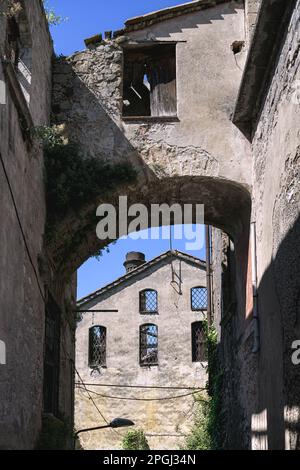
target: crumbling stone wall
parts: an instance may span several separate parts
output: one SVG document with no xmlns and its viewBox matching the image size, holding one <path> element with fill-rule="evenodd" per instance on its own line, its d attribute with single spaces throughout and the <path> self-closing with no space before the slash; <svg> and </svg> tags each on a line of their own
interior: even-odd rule
<svg viewBox="0 0 300 470">
<path fill-rule="evenodd" d="M 299 65 L 300 61 L 299 50 L 299 1 L 297 1 L 294 11 L 276 66 L 259 119 L 253 142 L 253 172 L 254 176 L 253 197 L 253 220 L 256 220 L 257 232 L 257 254 L 259 285 L 259 309 L 261 337 L 261 352 L 259 366 L 261 370 L 260 408 L 267 409 L 269 429 L 277 424 L 277 431 L 268 435 L 269 447 L 299 448 L 299 428 L 297 432 L 299 420 L 299 367 L 291 363 L 292 341 L 299 339 L 299 308 L 297 303 L 299 298 L 299 230 L 299 125 Z M 265 369 L 270 375 L 270 380 L 266 381 Z"/>
<path fill-rule="evenodd" d="M 0 364 L 0 448 L 9 449 L 32 449 L 36 444 L 41 428 L 43 405 L 44 346 L 45 330 L 45 305 L 48 291 L 55 293 L 53 278 L 45 268 L 44 231 L 46 218 L 43 153 L 40 144 L 33 136 L 35 127 L 49 125 L 50 119 L 52 68 L 52 44 L 41 0 L 18 1 L 20 8 L 17 15 L 21 33 L 26 41 L 26 46 L 30 46 L 31 68 L 30 100 L 25 100 L 18 82 L 18 75 L 7 54 L 7 1 L 1 2 L 0 9 L 0 150 L 2 161 L 0 167 L 0 210 L 1 214 L 0 233 L 0 338 L 6 344 L 6 364 Z M 73 413 L 70 407 L 72 373 L 69 364 L 64 367 L 66 360 L 64 350 L 72 357 L 74 345 L 71 328 L 62 325 L 62 336 L 65 345 L 61 355 L 62 368 L 61 383 L 66 399 L 61 393 L 61 413 L 71 418 Z M 57 299 L 64 311 L 64 294 Z M 74 300 L 74 287 L 68 295 Z"/>
<path fill-rule="evenodd" d="M 230 121 L 241 75 L 243 56 L 236 58 L 230 47 L 235 40 L 244 39 L 244 25 L 243 10 L 239 2 L 230 2 L 212 8 L 166 21 L 115 39 L 89 45 L 89 49 L 58 61 L 54 69 L 53 118 L 56 123 L 64 123 L 68 134 L 79 142 L 84 152 L 108 159 L 129 159 L 138 167 L 143 163 L 157 176 L 203 175 L 226 178 L 240 182 L 246 186 L 250 184 L 248 171 L 250 162 L 246 142 Z M 164 121 L 151 122 L 141 119 L 138 123 L 122 120 L 122 71 L 123 48 L 138 41 L 149 41 L 149 39 L 161 41 L 171 40 L 179 41 L 177 45 L 177 90 L 178 122 Z M 222 144 L 216 136 L 223 134 Z M 201 80 L 197 79 L 201 71 Z"/>
<path fill-rule="evenodd" d="M 6 344 L 6 365 L 1 365 L 0 393 L 1 397 L 0 412 L 0 448 L 23 449 L 34 447 L 40 428 L 42 405 L 44 316 L 44 305 L 34 272 L 27 255 L 7 181 L 2 167 L 0 167 L 1 190 L 0 207 L 1 214 L 0 235 L 1 264 L 0 303 L 0 337 Z M 39 283 L 43 286 L 43 282 L 39 273 L 38 259 L 43 250 L 43 235 L 45 219 L 44 187 L 43 180 L 43 156 L 41 150 L 30 142 L 29 137 L 25 137 L 20 128 L 20 117 L 16 105 L 16 97 L 10 87 L 0 61 L 0 80 L 5 83 L 5 98 L 0 105 L 1 134 L 0 143 L 0 150 L 6 170 Z M 33 42 L 32 85 L 30 108 L 31 117 L 35 125 L 41 125 L 49 122 L 50 104 L 52 46 L 39 1 L 26 2 L 26 12 Z M 2 13 L 6 12 L 7 2 L 1 2 L 0 29 L 0 39 L 1 57 L 5 55 L 6 16 Z"/>
</svg>

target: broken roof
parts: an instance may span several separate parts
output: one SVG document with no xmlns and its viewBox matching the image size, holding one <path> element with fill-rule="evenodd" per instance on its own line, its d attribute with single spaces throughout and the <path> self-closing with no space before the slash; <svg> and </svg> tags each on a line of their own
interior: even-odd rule
<svg viewBox="0 0 300 470">
<path fill-rule="evenodd" d="M 232 0 L 195 0 L 193 1 L 174 6 L 148 13 L 144 15 L 131 18 L 126 21 L 123 29 L 114 32 L 113 37 L 115 38 L 122 35 L 126 35 L 128 33 L 146 28 L 160 22 L 175 18 L 187 14 L 193 13 L 205 9 L 210 8 L 222 3 L 227 3 Z M 85 40 L 86 45 L 88 45 L 97 42 L 102 39 L 102 35 L 96 35 Z M 108 37 L 111 36 L 111 32 L 108 32 Z"/>
<path fill-rule="evenodd" d="M 77 301 L 77 306 L 80 308 L 89 302 L 93 300 L 99 296 L 120 285 L 125 281 L 129 280 L 153 267 L 160 262 L 167 259 L 171 257 L 177 258 L 191 263 L 203 269 L 207 268 L 206 267 L 206 262 L 205 261 L 186 253 L 176 250 L 170 250 L 165 252 L 153 259 L 148 261 L 125 274 L 114 281 L 101 288 L 82 298 Z"/>
</svg>

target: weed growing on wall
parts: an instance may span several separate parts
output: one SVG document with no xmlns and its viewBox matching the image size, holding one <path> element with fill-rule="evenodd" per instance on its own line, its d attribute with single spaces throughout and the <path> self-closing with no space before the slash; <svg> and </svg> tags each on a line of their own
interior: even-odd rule
<svg viewBox="0 0 300 470">
<path fill-rule="evenodd" d="M 217 341 L 217 332 L 214 326 L 208 327 L 207 322 L 205 326 L 207 343 L 208 363 L 208 371 L 207 394 L 202 394 L 195 397 L 197 408 L 194 425 L 190 435 L 186 438 L 186 442 L 184 448 L 188 450 L 201 450 L 222 449 L 223 436 L 222 432 L 223 428 L 222 407 L 222 402 L 221 398 L 222 390 L 222 372 L 219 367 Z"/>
<path fill-rule="evenodd" d="M 54 9 L 50 6 L 48 1 L 47 0 L 43 0 L 44 7 L 47 20 L 50 26 L 55 26 L 59 25 L 64 22 L 68 20 L 68 18 L 57 14 Z"/>
</svg>

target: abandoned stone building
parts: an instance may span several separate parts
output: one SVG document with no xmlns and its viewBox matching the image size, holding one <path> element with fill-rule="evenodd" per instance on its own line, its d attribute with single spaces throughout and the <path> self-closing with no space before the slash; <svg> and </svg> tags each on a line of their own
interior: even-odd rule
<svg viewBox="0 0 300 470">
<path fill-rule="evenodd" d="M 300 336 L 299 274 L 299 126 L 299 38 L 300 0 L 198 0 L 128 20 L 122 30 L 86 39 L 86 48 L 68 57 L 55 58 L 41 0 L 7 0 L 0 3 L 0 151 L 1 155 L 0 176 L 0 339 L 5 358 L 0 360 L 0 448 L 24 449 L 36 447 L 44 423 L 51 418 L 59 426 L 65 423 L 72 427 L 74 378 L 74 300 L 76 269 L 88 258 L 112 240 L 100 241 L 96 235 L 96 210 L 100 202 L 118 205 L 118 195 L 128 195 L 128 203 L 205 204 L 205 224 L 213 226 L 212 246 L 214 275 L 213 302 L 215 321 L 219 334 L 219 362 L 222 373 L 223 429 L 222 448 L 299 449 L 300 367 L 292 363 L 293 344 Z M 115 179 L 90 182 L 93 190 L 81 204 L 62 208 L 49 203 L 49 176 L 44 177 L 47 160 L 35 132 L 36 128 L 55 125 L 65 141 L 73 143 L 82 162 L 102 162 L 119 171 Z M 126 164 L 134 170 L 134 176 L 129 180 L 120 177 L 120 164 Z M 65 195 L 71 190 L 72 178 L 65 178 Z M 63 162 L 64 151 L 56 172 L 66 172 Z"/>
<path fill-rule="evenodd" d="M 205 389 L 207 379 L 207 358 L 205 342 L 205 322 L 207 318 L 206 263 L 192 256 L 176 251 L 169 251 L 148 262 L 142 253 L 131 252 L 125 257 L 126 274 L 108 285 L 80 300 L 77 305 L 82 312 L 76 331 L 76 367 L 83 381 L 89 384 L 88 389 L 106 418 L 110 421 L 120 415 L 133 420 L 138 427 L 144 430 L 151 449 L 175 449 L 184 444 L 184 438 L 194 423 L 196 404 L 194 398 L 195 390 Z M 75 429 L 97 427 L 99 419 L 86 391 L 79 382 L 75 390 Z M 81 435 L 81 446 L 86 449 L 105 449 L 120 448 L 123 433 L 110 429 Z"/>
</svg>

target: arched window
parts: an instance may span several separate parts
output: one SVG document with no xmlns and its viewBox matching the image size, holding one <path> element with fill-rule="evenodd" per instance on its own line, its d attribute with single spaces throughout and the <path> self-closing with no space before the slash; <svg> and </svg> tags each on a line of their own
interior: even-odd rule
<svg viewBox="0 0 300 470">
<path fill-rule="evenodd" d="M 89 329 L 89 367 L 102 366 L 106 366 L 106 328 L 102 326 L 94 326 Z"/>
<path fill-rule="evenodd" d="M 191 309 L 194 311 L 200 311 L 207 310 L 207 287 L 198 286 L 197 287 L 193 287 L 191 290 Z"/>
<path fill-rule="evenodd" d="M 149 365 L 154 365 L 158 364 L 158 329 L 157 325 L 153 324 L 144 324 L 140 326 L 140 365 L 146 366 Z"/>
<path fill-rule="evenodd" d="M 140 292 L 140 313 L 143 314 L 151 314 L 158 313 L 158 298 L 157 291 L 152 289 L 146 289 Z"/>
<path fill-rule="evenodd" d="M 207 361 L 207 347 L 206 340 L 205 327 L 204 322 L 199 321 L 201 322 L 196 322 L 192 323 L 192 361 L 195 362 L 202 362 Z"/>
</svg>

